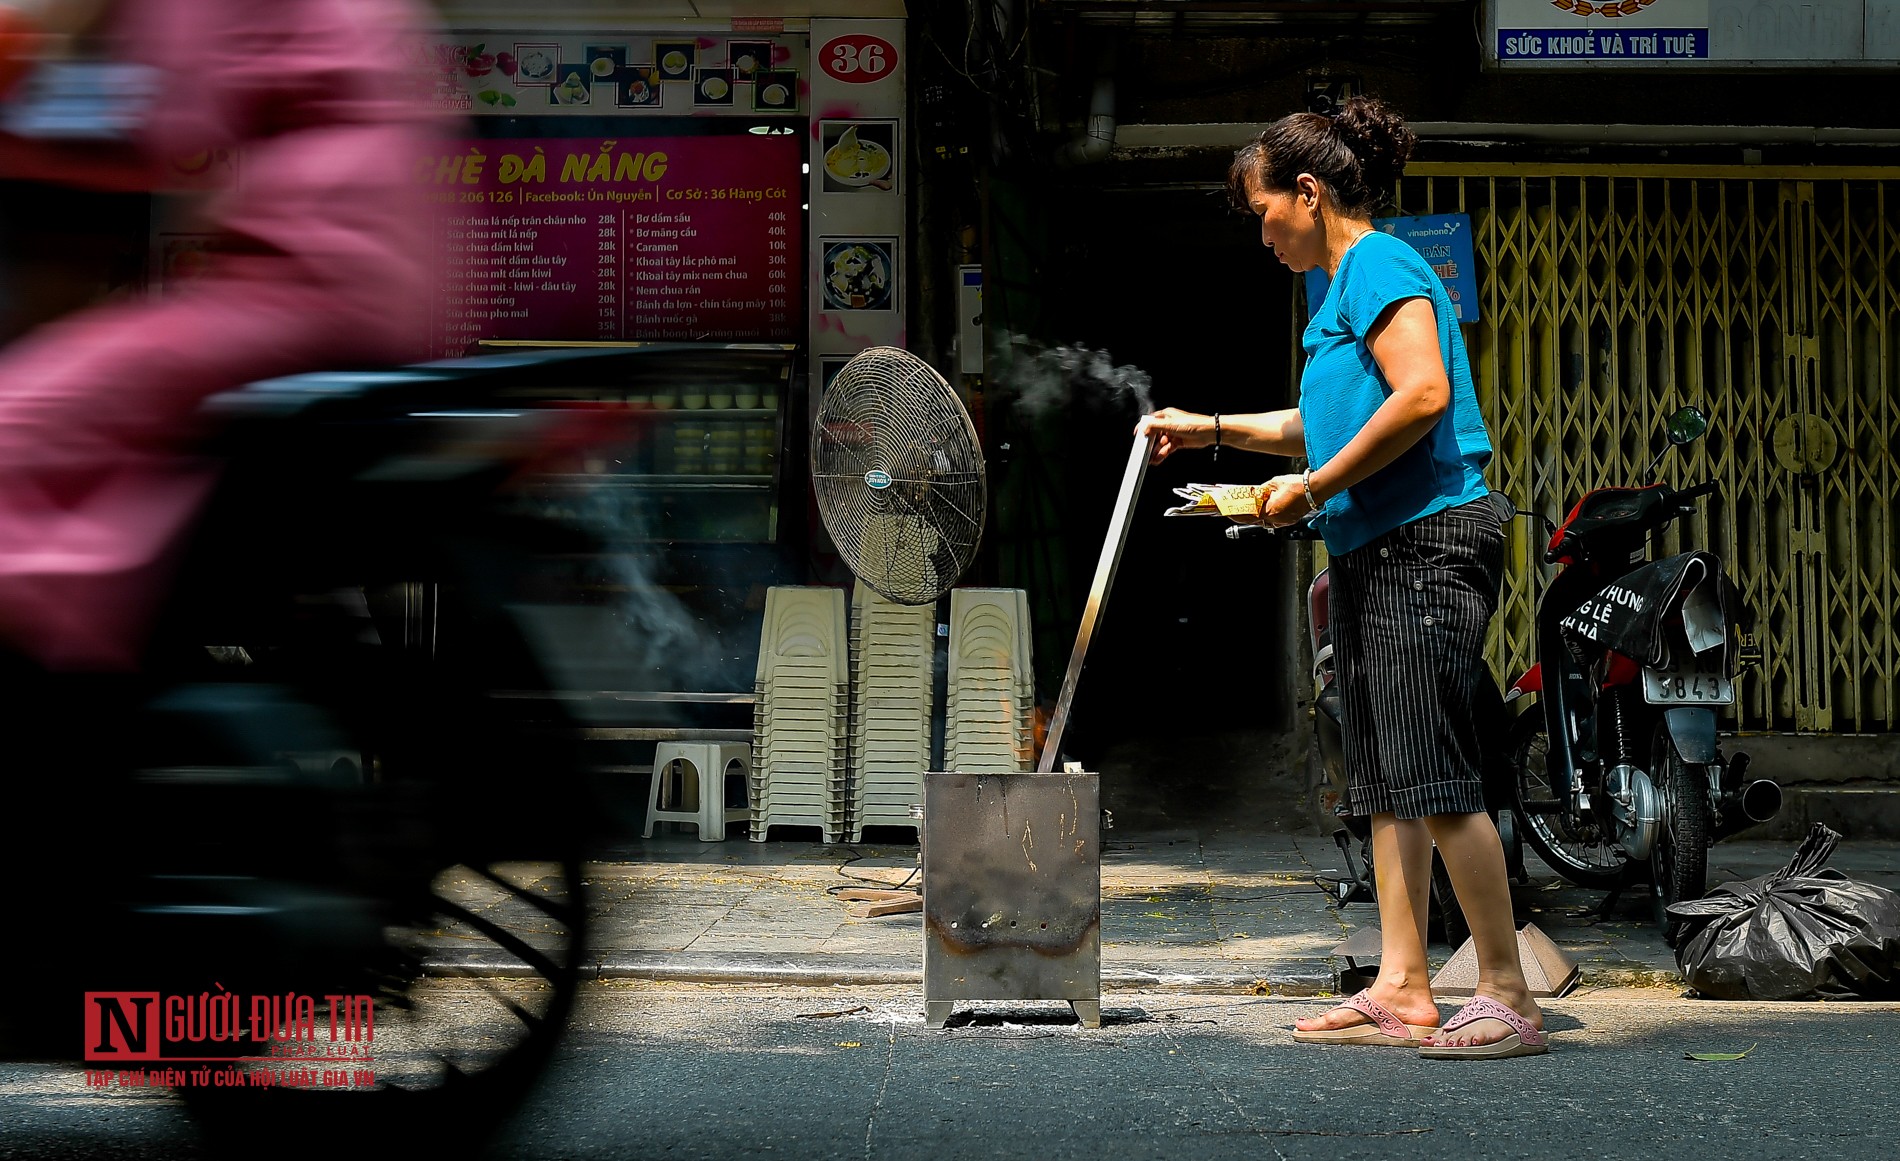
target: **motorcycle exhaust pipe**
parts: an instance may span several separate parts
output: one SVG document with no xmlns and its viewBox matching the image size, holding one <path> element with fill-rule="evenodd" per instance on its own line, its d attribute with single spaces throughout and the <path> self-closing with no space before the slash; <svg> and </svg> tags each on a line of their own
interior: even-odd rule
<svg viewBox="0 0 1900 1161">
<path fill-rule="evenodd" d="M 1783 792 L 1776 782 L 1766 779 L 1759 779 L 1746 784 L 1739 796 L 1739 803 L 1742 813 L 1754 823 L 1766 822 L 1774 818 L 1779 812 L 1783 803 Z"/>
<path fill-rule="evenodd" d="M 1722 823 L 1715 829 L 1714 840 L 1718 840 L 1773 819 L 1779 812 L 1783 803 L 1783 792 L 1777 783 L 1767 779 L 1759 779 L 1749 783 L 1738 792 L 1725 797 Z"/>
</svg>

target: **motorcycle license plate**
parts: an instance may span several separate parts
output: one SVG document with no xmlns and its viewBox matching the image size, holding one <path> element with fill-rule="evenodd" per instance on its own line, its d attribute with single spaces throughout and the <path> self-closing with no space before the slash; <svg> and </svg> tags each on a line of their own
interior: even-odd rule
<svg viewBox="0 0 1900 1161">
<path fill-rule="evenodd" d="M 1734 692 L 1732 679 L 1717 672 L 1693 670 L 1665 671 L 1644 667 L 1643 674 L 1645 700 L 1653 704 L 1676 705 L 1724 705 L 1733 703 Z"/>
</svg>

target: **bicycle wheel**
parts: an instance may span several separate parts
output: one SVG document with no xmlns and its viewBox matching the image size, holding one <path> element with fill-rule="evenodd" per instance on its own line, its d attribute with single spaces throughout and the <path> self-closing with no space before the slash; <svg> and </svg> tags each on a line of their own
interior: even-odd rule
<svg viewBox="0 0 1900 1161">
<path fill-rule="evenodd" d="M 1508 755 L 1514 771 L 1514 803 L 1522 835 L 1541 859 L 1563 878 L 1579 886 L 1608 889 L 1622 880 L 1627 856 L 1621 846 L 1592 818 L 1577 818 L 1572 812 L 1570 786 L 1547 770 L 1548 740 L 1541 706 L 1533 704 L 1518 714 L 1509 731 Z"/>
</svg>

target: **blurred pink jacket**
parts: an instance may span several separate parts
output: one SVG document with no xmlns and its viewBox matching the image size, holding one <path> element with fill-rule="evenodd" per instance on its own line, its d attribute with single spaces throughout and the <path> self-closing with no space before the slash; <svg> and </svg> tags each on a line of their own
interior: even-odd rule
<svg viewBox="0 0 1900 1161">
<path fill-rule="evenodd" d="M 122 0 L 112 26 L 119 59 L 155 66 L 162 86 L 133 151 L 41 144 L 0 135 L 0 175 L 99 188 L 154 188 L 172 158 L 239 148 L 239 183 L 212 198 L 207 228 L 229 236 L 204 276 L 149 300 L 97 307 L 41 328 L 0 353 L 0 638 L 55 670 L 123 670 L 133 667 L 182 533 L 210 487 L 212 469 L 188 457 L 196 405 L 208 395 L 257 379 L 347 364 L 405 361 L 423 355 L 429 287 L 429 217 L 411 173 L 417 158 L 431 152 L 436 119 L 428 110 L 428 67 L 409 49 L 423 15 L 409 0 Z"/>
</svg>

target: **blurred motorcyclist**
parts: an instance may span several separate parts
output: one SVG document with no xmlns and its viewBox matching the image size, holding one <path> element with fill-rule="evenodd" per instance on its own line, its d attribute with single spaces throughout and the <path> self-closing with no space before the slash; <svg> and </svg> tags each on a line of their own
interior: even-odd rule
<svg viewBox="0 0 1900 1161">
<path fill-rule="evenodd" d="M 410 173 L 442 127 L 427 100 L 431 75 L 410 47 L 427 23 L 414 0 L 0 0 L 0 177 L 104 190 L 145 191 L 163 188 L 170 174 L 219 154 L 235 159 L 235 178 L 205 202 L 200 230 L 220 236 L 199 276 L 135 300 L 98 305 L 41 327 L 0 352 L 0 644 L 56 671 L 109 672 L 133 670 L 171 559 L 211 483 L 213 467 L 191 458 L 199 400 L 248 381 L 328 367 L 397 362 L 422 357 L 429 295 L 429 218 Z M 96 103 L 97 113 L 74 114 L 74 101 Z M 102 71 L 71 77 L 89 61 Z"/>
</svg>

